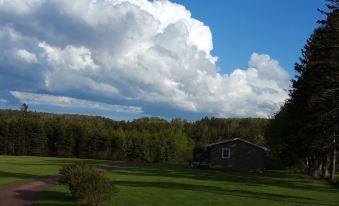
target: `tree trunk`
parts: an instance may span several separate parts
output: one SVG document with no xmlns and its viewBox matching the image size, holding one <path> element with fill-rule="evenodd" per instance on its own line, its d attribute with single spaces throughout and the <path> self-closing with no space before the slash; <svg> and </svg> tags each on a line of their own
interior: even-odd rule
<svg viewBox="0 0 339 206">
<path fill-rule="evenodd" d="M 321 167 L 321 178 L 325 178 L 326 164 L 326 156 L 322 156 L 321 162 L 322 160 Z"/>
<path fill-rule="evenodd" d="M 333 140 L 333 144 L 332 159 L 331 178 L 330 176 L 331 183 L 336 183 L 336 145 L 335 134 L 334 132 Z"/>
</svg>

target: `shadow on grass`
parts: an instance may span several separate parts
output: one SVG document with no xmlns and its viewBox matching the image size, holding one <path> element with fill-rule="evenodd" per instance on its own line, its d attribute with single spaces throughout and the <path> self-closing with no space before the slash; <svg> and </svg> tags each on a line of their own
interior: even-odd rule
<svg viewBox="0 0 339 206">
<path fill-rule="evenodd" d="M 26 179 L 32 179 L 41 178 L 42 176 L 30 174 L 23 173 L 11 172 L 6 172 L 0 171 L 0 177 L 5 179 L 8 178 Z"/>
<path fill-rule="evenodd" d="M 21 168 L 25 168 L 26 166 L 32 169 L 32 168 L 36 170 L 40 168 L 46 168 L 50 171 L 48 175 L 56 174 L 63 166 L 76 163 L 79 162 L 84 162 L 96 168 L 102 168 L 106 170 L 110 170 L 118 168 L 126 168 L 128 167 L 123 167 L 123 165 L 127 165 L 132 163 L 116 162 L 118 161 L 115 162 L 107 160 L 101 160 L 85 159 L 63 158 L 64 159 L 59 159 L 43 160 L 39 162 L 25 163 L 20 163 Z M 31 179 L 35 177 L 43 177 L 47 175 L 41 175 L 39 176 L 31 176 L 33 177 L 26 176 L 22 176 L 21 180 L 22 179 L 26 179 L 30 178 Z M 9 172 L 8 173 L 8 174 L 1 175 L 1 170 L 0 173 L 0 177 L 9 177 L 11 176 Z M 17 165 L 17 163 L 6 163 L 8 164 Z M 121 167 L 117 166 L 115 165 L 121 165 Z"/>
<path fill-rule="evenodd" d="M 58 165 L 72 164 L 76 162 L 86 162 L 87 164 L 94 165 L 110 165 L 114 162 L 110 160 L 103 160 L 89 159 L 71 158 L 61 158 L 59 159 L 51 159 L 45 160 L 44 159 L 43 164 L 47 164 Z"/>
<path fill-rule="evenodd" d="M 38 200 L 40 201 L 34 202 L 34 206 L 77 206 L 84 206 L 81 204 L 76 202 L 76 201 L 73 197 L 68 194 L 64 192 L 56 191 L 43 191 L 38 194 Z"/>
<path fill-rule="evenodd" d="M 290 195 L 275 194 L 262 192 L 256 192 L 245 190 L 227 190 L 223 188 L 219 187 L 187 184 L 167 182 L 148 182 L 126 181 L 113 181 L 117 185 L 135 187 L 151 187 L 164 189 L 168 189 L 179 190 L 177 189 L 186 190 L 200 192 L 204 192 L 217 194 L 230 196 L 259 199 L 273 201 L 280 201 L 288 203 L 295 203 L 300 204 L 315 205 L 334 206 L 337 204 L 333 204 L 325 202 L 325 203 L 315 199 Z"/>
<path fill-rule="evenodd" d="M 166 166 L 150 166 L 146 167 L 132 168 L 126 170 L 115 171 L 119 173 L 123 175 L 130 175 L 153 176 L 161 177 L 182 178 L 194 179 L 198 180 L 219 181 L 231 182 L 243 184 L 250 186 L 276 186 L 278 187 L 299 189 L 311 191 L 313 190 L 318 191 L 322 191 L 330 193 L 337 193 L 338 191 L 330 187 L 325 184 L 315 184 L 315 181 L 303 174 L 294 174 L 289 172 L 283 171 L 274 171 L 266 172 L 262 174 L 258 173 L 238 172 L 224 172 L 213 170 L 205 170 L 193 169 L 186 167 L 180 166 L 176 167 Z"/>
</svg>

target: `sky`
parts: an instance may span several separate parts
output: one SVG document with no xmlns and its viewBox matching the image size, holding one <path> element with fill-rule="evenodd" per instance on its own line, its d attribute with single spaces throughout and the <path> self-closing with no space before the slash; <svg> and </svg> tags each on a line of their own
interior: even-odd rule
<svg viewBox="0 0 339 206">
<path fill-rule="evenodd" d="M 293 66 L 300 55 L 300 51 L 316 26 L 316 20 L 323 18 L 316 10 L 324 7 L 324 0 L 296 0 L 276 1 L 262 0 L 224 1 L 186 0 L 160 1 L 134 0 L 0 0 L 0 108 L 18 109 L 22 103 L 28 104 L 31 111 L 36 111 L 98 115 L 121 120 L 128 120 L 148 116 L 154 116 L 167 119 L 180 118 L 195 120 L 206 116 L 225 117 L 271 117 L 287 99 L 290 80 L 294 75 Z"/>
<path fill-rule="evenodd" d="M 218 64 L 222 72 L 230 72 L 236 68 L 246 68 L 249 55 L 254 52 L 269 54 L 273 58 L 279 61 L 280 65 L 289 72 L 290 76 L 294 76 L 293 68 L 295 63 L 301 55 L 300 51 L 304 46 L 306 41 L 317 26 L 316 20 L 325 18 L 316 9 L 325 9 L 325 0 L 286 0 L 282 1 L 276 0 L 244 0 L 240 1 L 234 0 L 216 0 L 207 2 L 206 0 L 175 0 L 175 2 L 183 5 L 190 10 L 193 16 L 209 26 L 213 34 L 214 47 L 212 54 L 219 57 Z"/>
</svg>

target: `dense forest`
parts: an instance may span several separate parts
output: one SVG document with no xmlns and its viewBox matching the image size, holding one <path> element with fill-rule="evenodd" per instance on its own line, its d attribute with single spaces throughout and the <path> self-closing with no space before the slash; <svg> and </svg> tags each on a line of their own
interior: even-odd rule
<svg viewBox="0 0 339 206">
<path fill-rule="evenodd" d="M 0 154 L 11 155 L 37 155 L 90 158 L 136 161 L 149 162 L 173 162 L 182 163 L 191 160 L 194 149 L 202 148 L 205 144 L 224 139 L 239 137 L 261 144 L 265 144 L 263 136 L 268 120 L 257 118 L 235 119 L 209 118 L 204 118 L 198 121 L 190 122 L 180 119 L 175 119 L 168 121 L 158 118 L 143 118 L 130 121 L 115 121 L 107 118 L 81 115 L 73 115 L 32 112 L 27 111 L 27 106 L 24 104 L 21 110 L 0 110 Z"/>
<path fill-rule="evenodd" d="M 267 129 L 266 134 L 267 142 L 271 149 L 271 155 L 280 166 L 299 166 L 307 169 L 310 175 L 320 177 L 327 177 L 330 175 L 333 182 L 335 181 L 336 149 L 337 149 L 339 114 L 339 10 L 339 5 L 337 0 L 331 0 L 327 6 L 328 11 L 319 11 L 327 17 L 323 20 L 318 21 L 319 25 L 308 40 L 302 52 L 302 56 L 295 66 L 296 77 L 292 81 L 292 87 L 290 91 L 290 98 L 286 103 L 270 122 Z"/>
</svg>

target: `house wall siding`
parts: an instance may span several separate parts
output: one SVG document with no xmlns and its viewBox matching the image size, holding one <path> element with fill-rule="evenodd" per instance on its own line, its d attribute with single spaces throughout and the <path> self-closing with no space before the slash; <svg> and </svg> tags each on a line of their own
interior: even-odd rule
<svg viewBox="0 0 339 206">
<path fill-rule="evenodd" d="M 209 166 L 212 168 L 218 168 L 227 170 L 248 171 L 260 171 L 265 169 L 266 161 L 266 152 L 262 149 L 244 142 L 237 140 L 233 141 L 214 145 L 210 147 L 209 162 Z M 230 159 L 222 159 L 222 148 L 230 148 Z"/>
</svg>

